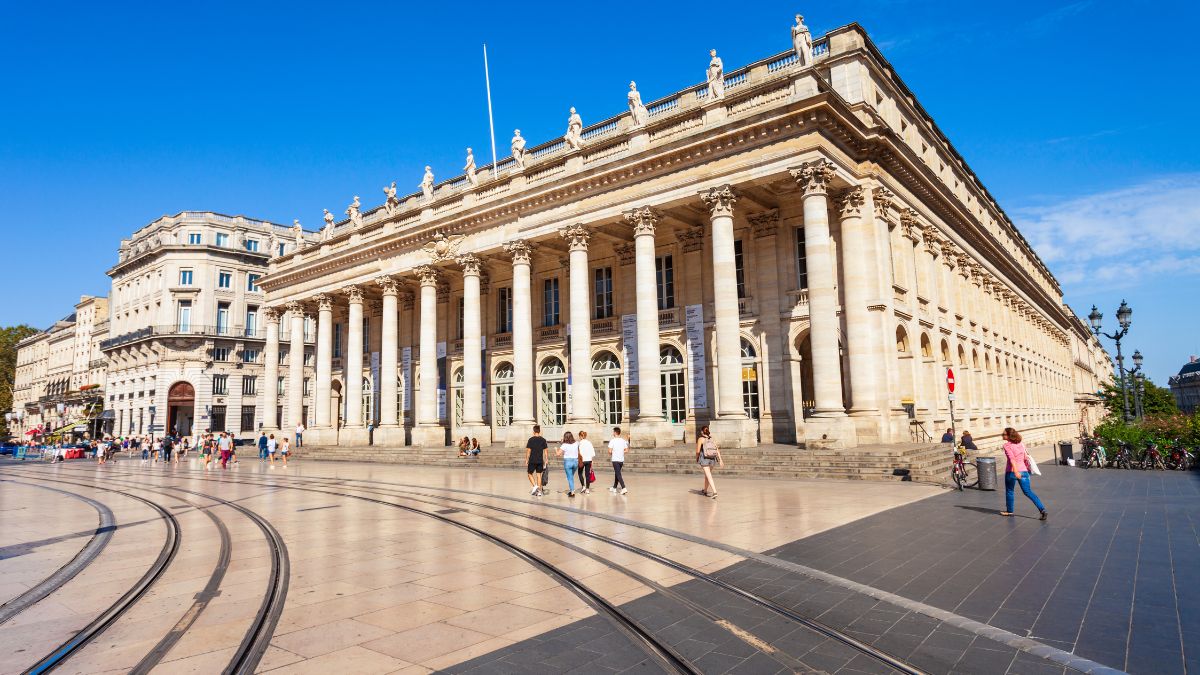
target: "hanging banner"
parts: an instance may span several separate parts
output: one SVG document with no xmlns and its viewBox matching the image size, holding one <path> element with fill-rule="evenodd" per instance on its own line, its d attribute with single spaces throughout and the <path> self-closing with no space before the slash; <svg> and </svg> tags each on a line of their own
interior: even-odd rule
<svg viewBox="0 0 1200 675">
<path fill-rule="evenodd" d="M 437 342 L 436 348 L 437 368 L 437 375 L 438 379 L 437 386 L 437 415 L 439 420 L 446 420 L 447 390 L 447 375 L 446 371 L 447 365 L 447 342 Z"/>
<path fill-rule="evenodd" d="M 488 374 L 489 368 L 487 356 L 486 336 L 481 336 L 481 362 L 482 366 L 481 379 L 481 385 L 482 413 L 486 421 L 489 417 L 487 402 L 488 380 Z"/>
<path fill-rule="evenodd" d="M 573 399 L 572 374 L 574 363 L 571 357 L 572 353 L 571 348 L 571 326 L 569 323 L 565 325 L 565 333 L 566 337 L 565 344 L 565 353 L 567 356 L 567 362 L 566 371 L 567 375 L 566 386 L 566 397 L 567 413 L 568 417 L 573 416 Z"/>
<path fill-rule="evenodd" d="M 689 386 L 690 393 L 688 409 L 702 409 L 708 407 L 707 398 L 707 387 L 705 341 L 705 330 L 702 304 L 685 306 L 685 328 L 688 356 L 688 367 L 691 376 Z"/>
<path fill-rule="evenodd" d="M 406 412 L 411 412 L 412 392 L 412 347 L 403 347 L 401 354 L 401 370 L 403 382 L 403 410 Z"/>
<path fill-rule="evenodd" d="M 380 378 L 381 360 L 379 351 L 374 351 L 370 353 L 370 370 L 372 386 L 372 397 L 373 401 L 371 418 L 368 423 L 377 426 L 380 415 L 380 408 L 382 384 Z"/>
<path fill-rule="evenodd" d="M 635 313 L 621 316 L 621 330 L 625 368 L 625 375 L 626 383 L 630 386 L 637 386 L 639 382 L 638 372 L 637 333 L 637 317 Z"/>
</svg>

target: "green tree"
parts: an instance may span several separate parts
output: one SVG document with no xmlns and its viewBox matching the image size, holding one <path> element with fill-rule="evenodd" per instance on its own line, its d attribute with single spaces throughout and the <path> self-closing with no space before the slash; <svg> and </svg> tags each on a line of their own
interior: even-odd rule
<svg viewBox="0 0 1200 675">
<path fill-rule="evenodd" d="M 1144 415 L 1164 415 L 1178 412 L 1174 396 L 1169 389 L 1157 386 L 1148 378 L 1144 378 L 1143 383 L 1142 403 Z M 1103 384 L 1100 394 L 1104 405 L 1109 415 L 1119 421 L 1122 417 L 1123 411 L 1122 394 L 1118 379 L 1112 383 Z M 1129 412 L 1132 417 L 1135 412 L 1135 399 L 1133 391 L 1134 382 L 1132 378 L 1127 378 L 1127 384 L 1129 388 Z"/>
<path fill-rule="evenodd" d="M 0 328 L 0 438 L 7 437 L 9 433 L 3 413 L 11 411 L 12 404 L 17 352 L 17 344 L 22 340 L 38 332 L 35 328 L 23 324 L 19 325 Z"/>
</svg>

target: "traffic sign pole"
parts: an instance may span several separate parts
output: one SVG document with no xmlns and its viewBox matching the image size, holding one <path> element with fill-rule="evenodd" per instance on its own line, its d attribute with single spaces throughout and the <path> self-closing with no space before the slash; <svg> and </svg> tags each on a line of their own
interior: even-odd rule
<svg viewBox="0 0 1200 675">
<path fill-rule="evenodd" d="M 952 443 L 952 445 L 956 444 L 958 436 L 957 433 L 954 412 L 954 408 L 955 396 L 954 392 L 955 388 L 955 378 L 952 368 L 946 368 L 946 380 L 948 392 L 947 396 L 949 405 L 951 432 L 955 439 Z"/>
</svg>

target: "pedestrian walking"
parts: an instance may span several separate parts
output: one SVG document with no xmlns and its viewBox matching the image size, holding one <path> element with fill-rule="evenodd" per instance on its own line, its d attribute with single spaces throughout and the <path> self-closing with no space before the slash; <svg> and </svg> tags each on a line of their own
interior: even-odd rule
<svg viewBox="0 0 1200 675">
<path fill-rule="evenodd" d="M 723 469 L 723 462 L 717 442 L 713 439 L 708 426 L 703 426 L 698 436 L 696 448 L 696 459 L 702 470 L 704 477 L 704 484 L 702 490 L 702 494 L 713 499 L 717 499 L 717 492 L 712 474 L 714 463 Z"/>
<path fill-rule="evenodd" d="M 268 459 L 267 447 L 268 449 L 268 439 L 266 433 L 260 430 L 260 435 L 257 441 L 260 462 L 266 462 Z"/>
<path fill-rule="evenodd" d="M 579 460 L 578 445 L 573 434 L 566 430 L 555 454 L 563 459 L 563 468 L 567 478 L 568 486 L 568 498 L 574 498 L 575 494 L 575 479 Z"/>
<path fill-rule="evenodd" d="M 277 451 L 277 442 L 273 433 L 271 434 L 267 441 L 267 446 L 268 460 L 272 469 L 274 469 L 274 464 Z"/>
<path fill-rule="evenodd" d="M 614 472 L 614 481 L 613 486 L 609 488 L 610 492 L 624 495 L 628 493 L 622 474 L 622 468 L 625 461 L 625 454 L 629 447 L 629 443 L 621 435 L 621 427 L 614 427 L 612 431 L 613 436 L 608 443 L 608 447 L 611 461 Z"/>
<path fill-rule="evenodd" d="M 580 462 L 578 471 L 582 487 L 581 491 L 585 494 L 590 494 L 590 486 L 593 482 L 594 474 L 592 468 L 595 455 L 595 450 L 593 445 L 587 437 L 587 432 L 580 430 L 578 437 L 578 447 Z"/>
<path fill-rule="evenodd" d="M 302 422 L 297 424 L 295 431 L 295 443 L 298 448 L 303 446 L 302 439 L 305 428 Z"/>
<path fill-rule="evenodd" d="M 229 460 L 232 454 L 232 439 L 228 436 L 226 432 L 222 431 L 217 442 L 217 447 L 220 457 L 221 469 L 227 469 Z"/>
<path fill-rule="evenodd" d="M 1006 511 L 1002 511 L 1000 515 L 1010 517 L 1014 515 L 1014 490 L 1018 482 L 1024 495 L 1029 498 L 1038 509 L 1041 515 L 1040 519 L 1044 521 L 1048 519 L 1048 513 L 1038 496 L 1033 492 L 1030 480 L 1031 464 L 1020 434 L 1014 429 L 1010 427 L 1003 430 L 1002 437 L 1005 441 L 1003 448 L 1007 461 L 1005 476 Z"/>
<path fill-rule="evenodd" d="M 526 454 L 527 476 L 531 487 L 530 496 L 543 496 L 543 491 L 541 479 L 545 468 L 545 453 L 548 446 L 546 441 L 541 435 L 541 425 L 533 425 L 533 435 L 526 441 Z"/>
<path fill-rule="evenodd" d="M 281 446 L 279 447 L 279 451 L 282 461 L 283 468 L 287 469 L 288 458 L 290 454 L 290 442 L 288 438 L 284 436 Z"/>
</svg>

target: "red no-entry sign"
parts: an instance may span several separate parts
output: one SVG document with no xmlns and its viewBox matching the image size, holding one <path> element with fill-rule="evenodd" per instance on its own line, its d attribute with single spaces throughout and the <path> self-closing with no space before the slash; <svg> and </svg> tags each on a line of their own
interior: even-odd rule
<svg viewBox="0 0 1200 675">
<path fill-rule="evenodd" d="M 955 389 L 955 380 L 953 371 L 951 368 L 947 368 L 946 375 L 947 388 L 949 393 L 953 393 Z"/>
</svg>

